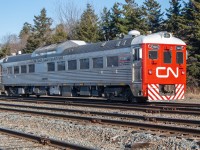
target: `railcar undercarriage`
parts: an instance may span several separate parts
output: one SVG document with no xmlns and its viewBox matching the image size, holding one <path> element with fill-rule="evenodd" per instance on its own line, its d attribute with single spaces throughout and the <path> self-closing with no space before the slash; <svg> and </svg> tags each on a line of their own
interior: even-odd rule
<svg viewBox="0 0 200 150">
<path fill-rule="evenodd" d="M 136 97 L 135 98 L 129 86 L 127 85 L 125 86 L 23 86 L 5 86 L 5 94 L 8 96 L 18 96 L 29 97 L 30 95 L 34 95 L 38 97 L 40 97 L 40 95 L 54 96 L 73 97 L 85 96 L 90 97 L 105 97 L 109 102 L 112 101 L 120 100 L 124 101 L 135 102 L 144 101 L 140 98 Z"/>
</svg>

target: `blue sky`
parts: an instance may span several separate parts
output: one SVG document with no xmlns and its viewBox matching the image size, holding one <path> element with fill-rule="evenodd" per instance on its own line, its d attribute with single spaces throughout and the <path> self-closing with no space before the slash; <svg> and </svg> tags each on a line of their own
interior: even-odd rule
<svg viewBox="0 0 200 150">
<path fill-rule="evenodd" d="M 45 8 L 47 11 L 47 16 L 52 18 L 56 21 L 56 14 L 55 10 L 56 8 L 56 4 L 60 1 L 67 2 L 74 1 L 72 2 L 83 10 L 85 9 L 87 3 L 91 3 L 94 7 L 97 14 L 102 10 L 104 6 L 108 7 L 108 8 L 112 7 L 115 2 L 119 2 L 124 3 L 125 0 L 1 0 L 0 9 L 0 21 L 1 19 L 0 28 L 0 39 L 4 36 L 11 34 L 16 34 L 18 35 L 24 23 L 27 22 L 33 24 L 34 15 L 39 15 L 42 8 Z M 169 7 L 168 0 L 158 0 L 158 1 L 161 5 L 163 9 Z M 136 2 L 140 5 L 142 4 L 144 0 L 136 0 Z"/>
</svg>

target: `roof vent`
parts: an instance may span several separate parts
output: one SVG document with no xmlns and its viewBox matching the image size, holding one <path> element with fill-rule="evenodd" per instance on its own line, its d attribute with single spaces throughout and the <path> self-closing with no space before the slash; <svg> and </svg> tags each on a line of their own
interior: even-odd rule
<svg viewBox="0 0 200 150">
<path fill-rule="evenodd" d="M 132 30 L 128 32 L 128 36 L 129 35 L 133 37 L 139 36 L 140 34 L 140 32 L 136 30 Z"/>
</svg>

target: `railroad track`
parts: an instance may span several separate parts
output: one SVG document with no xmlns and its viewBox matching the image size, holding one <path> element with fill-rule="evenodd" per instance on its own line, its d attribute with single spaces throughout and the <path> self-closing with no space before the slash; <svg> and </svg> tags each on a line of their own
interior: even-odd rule
<svg viewBox="0 0 200 150">
<path fill-rule="evenodd" d="M 69 148 L 70 149 L 75 149 L 88 150 L 92 150 L 92 148 L 90 148 L 82 146 L 69 143 L 61 141 L 56 140 L 51 138 L 46 137 L 42 137 L 30 134 L 24 133 L 17 131 L 12 130 L 3 128 L 0 128 L 0 138 L 1 142 L 0 145 L 0 149 L 31 149 L 29 150 L 38 149 L 57 150 L 61 150 Z"/>
<path fill-rule="evenodd" d="M 117 126 L 130 127 L 135 128 L 138 130 L 145 130 L 146 132 L 150 131 L 151 132 L 155 132 L 161 134 L 176 135 L 176 136 L 193 138 L 198 139 L 200 139 L 200 130 L 195 128 L 178 127 L 173 125 L 163 125 L 154 123 L 150 123 L 146 122 L 145 123 L 131 120 L 132 119 L 145 119 L 145 117 L 140 116 L 126 115 L 122 114 L 118 114 L 94 112 L 90 112 L 82 111 L 81 113 L 88 115 L 88 114 L 92 114 L 104 116 L 109 116 L 121 118 L 121 120 L 106 119 L 102 118 L 97 118 L 93 116 L 92 117 L 76 115 L 70 115 L 45 112 L 36 111 L 19 109 L 5 108 L 0 108 L 0 110 L 18 112 L 27 114 L 31 114 L 35 115 L 53 117 L 65 119 L 69 119 L 82 121 L 86 121 L 89 123 L 95 123 L 103 125 L 105 124 Z M 200 122 L 197 120 L 191 120 L 175 119 L 165 118 L 147 117 L 146 120 L 151 121 L 160 121 L 177 123 L 192 124 L 198 126 L 199 126 Z M 51 108 L 44 108 L 40 107 L 40 109 L 50 109 L 54 110 Z M 130 121 L 124 120 L 122 120 L 122 116 L 123 117 L 129 120 Z M 65 110 L 68 111 L 76 111 L 74 110 Z M 60 109 L 59 111 L 65 111 Z M 37 108 L 32 106 L 31 106 L 33 108 Z M 25 106 L 28 107 L 30 106 Z"/>
<path fill-rule="evenodd" d="M 2 101 L 8 101 L 25 102 L 43 104 L 47 104 L 62 105 L 66 105 L 84 107 L 100 108 L 109 109 L 126 110 L 135 111 L 139 111 L 149 113 L 156 113 L 175 114 L 179 114 L 196 115 L 200 115 L 200 108 L 194 107 L 196 108 L 188 107 L 184 107 L 166 106 L 153 106 L 149 105 L 133 104 L 129 104 L 129 105 L 113 103 L 112 104 L 104 103 L 87 103 L 68 101 L 55 101 L 53 102 L 49 100 L 47 101 L 45 100 L 37 101 L 30 99 L 27 100 L 20 98 L 16 99 L 0 99 Z"/>
<path fill-rule="evenodd" d="M 160 117 L 153 117 L 141 115 L 131 115 L 116 113 L 109 113 L 93 111 L 78 110 L 74 109 L 59 108 L 45 107 L 34 106 L 26 105 L 8 104 L 0 103 L 0 106 L 14 107 L 24 108 L 29 109 L 43 110 L 47 110 L 59 112 L 63 112 L 85 114 L 104 116 L 111 117 L 126 118 L 127 120 L 134 119 L 138 119 L 146 121 L 157 122 L 168 123 L 172 123 L 187 124 L 200 126 L 200 122 L 199 120 L 195 120 L 179 119 L 168 118 Z M 0 110 L 5 110 L 16 111 L 16 109 L 4 108 L 6 107 L 2 108 L 0 107 Z M 20 110 L 19 111 L 20 113 Z"/>
<path fill-rule="evenodd" d="M 151 106 L 155 108 L 158 107 L 162 108 L 163 107 L 170 107 L 183 108 L 181 107 L 188 109 L 193 108 L 200 109 L 200 104 L 188 103 L 181 103 L 174 101 L 170 101 L 164 102 L 166 101 L 160 102 L 150 102 L 135 104 L 133 103 L 131 104 L 125 101 L 115 101 L 109 102 L 105 99 L 87 98 L 81 98 L 77 97 L 73 98 L 55 97 L 40 97 L 39 99 L 37 98 L 31 97 L 27 98 L 19 97 L 0 97 L 0 100 L 22 101 L 22 100 L 25 101 L 29 102 L 36 101 L 39 103 L 48 103 L 54 102 L 58 104 L 61 103 L 61 104 L 69 102 L 70 103 L 83 103 L 83 102 L 87 104 L 87 103 L 98 104 L 116 105 L 131 106 L 143 106 L 148 107 L 146 106 Z"/>
</svg>

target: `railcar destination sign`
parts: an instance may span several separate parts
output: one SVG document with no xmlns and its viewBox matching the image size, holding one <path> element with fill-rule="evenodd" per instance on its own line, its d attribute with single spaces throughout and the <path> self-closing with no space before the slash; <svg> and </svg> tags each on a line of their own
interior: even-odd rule
<svg viewBox="0 0 200 150">
<path fill-rule="evenodd" d="M 55 61 L 59 61 L 64 59 L 64 56 L 57 56 L 55 57 L 42 58 L 34 59 L 30 60 L 30 63 L 39 63 L 48 62 Z"/>
</svg>

